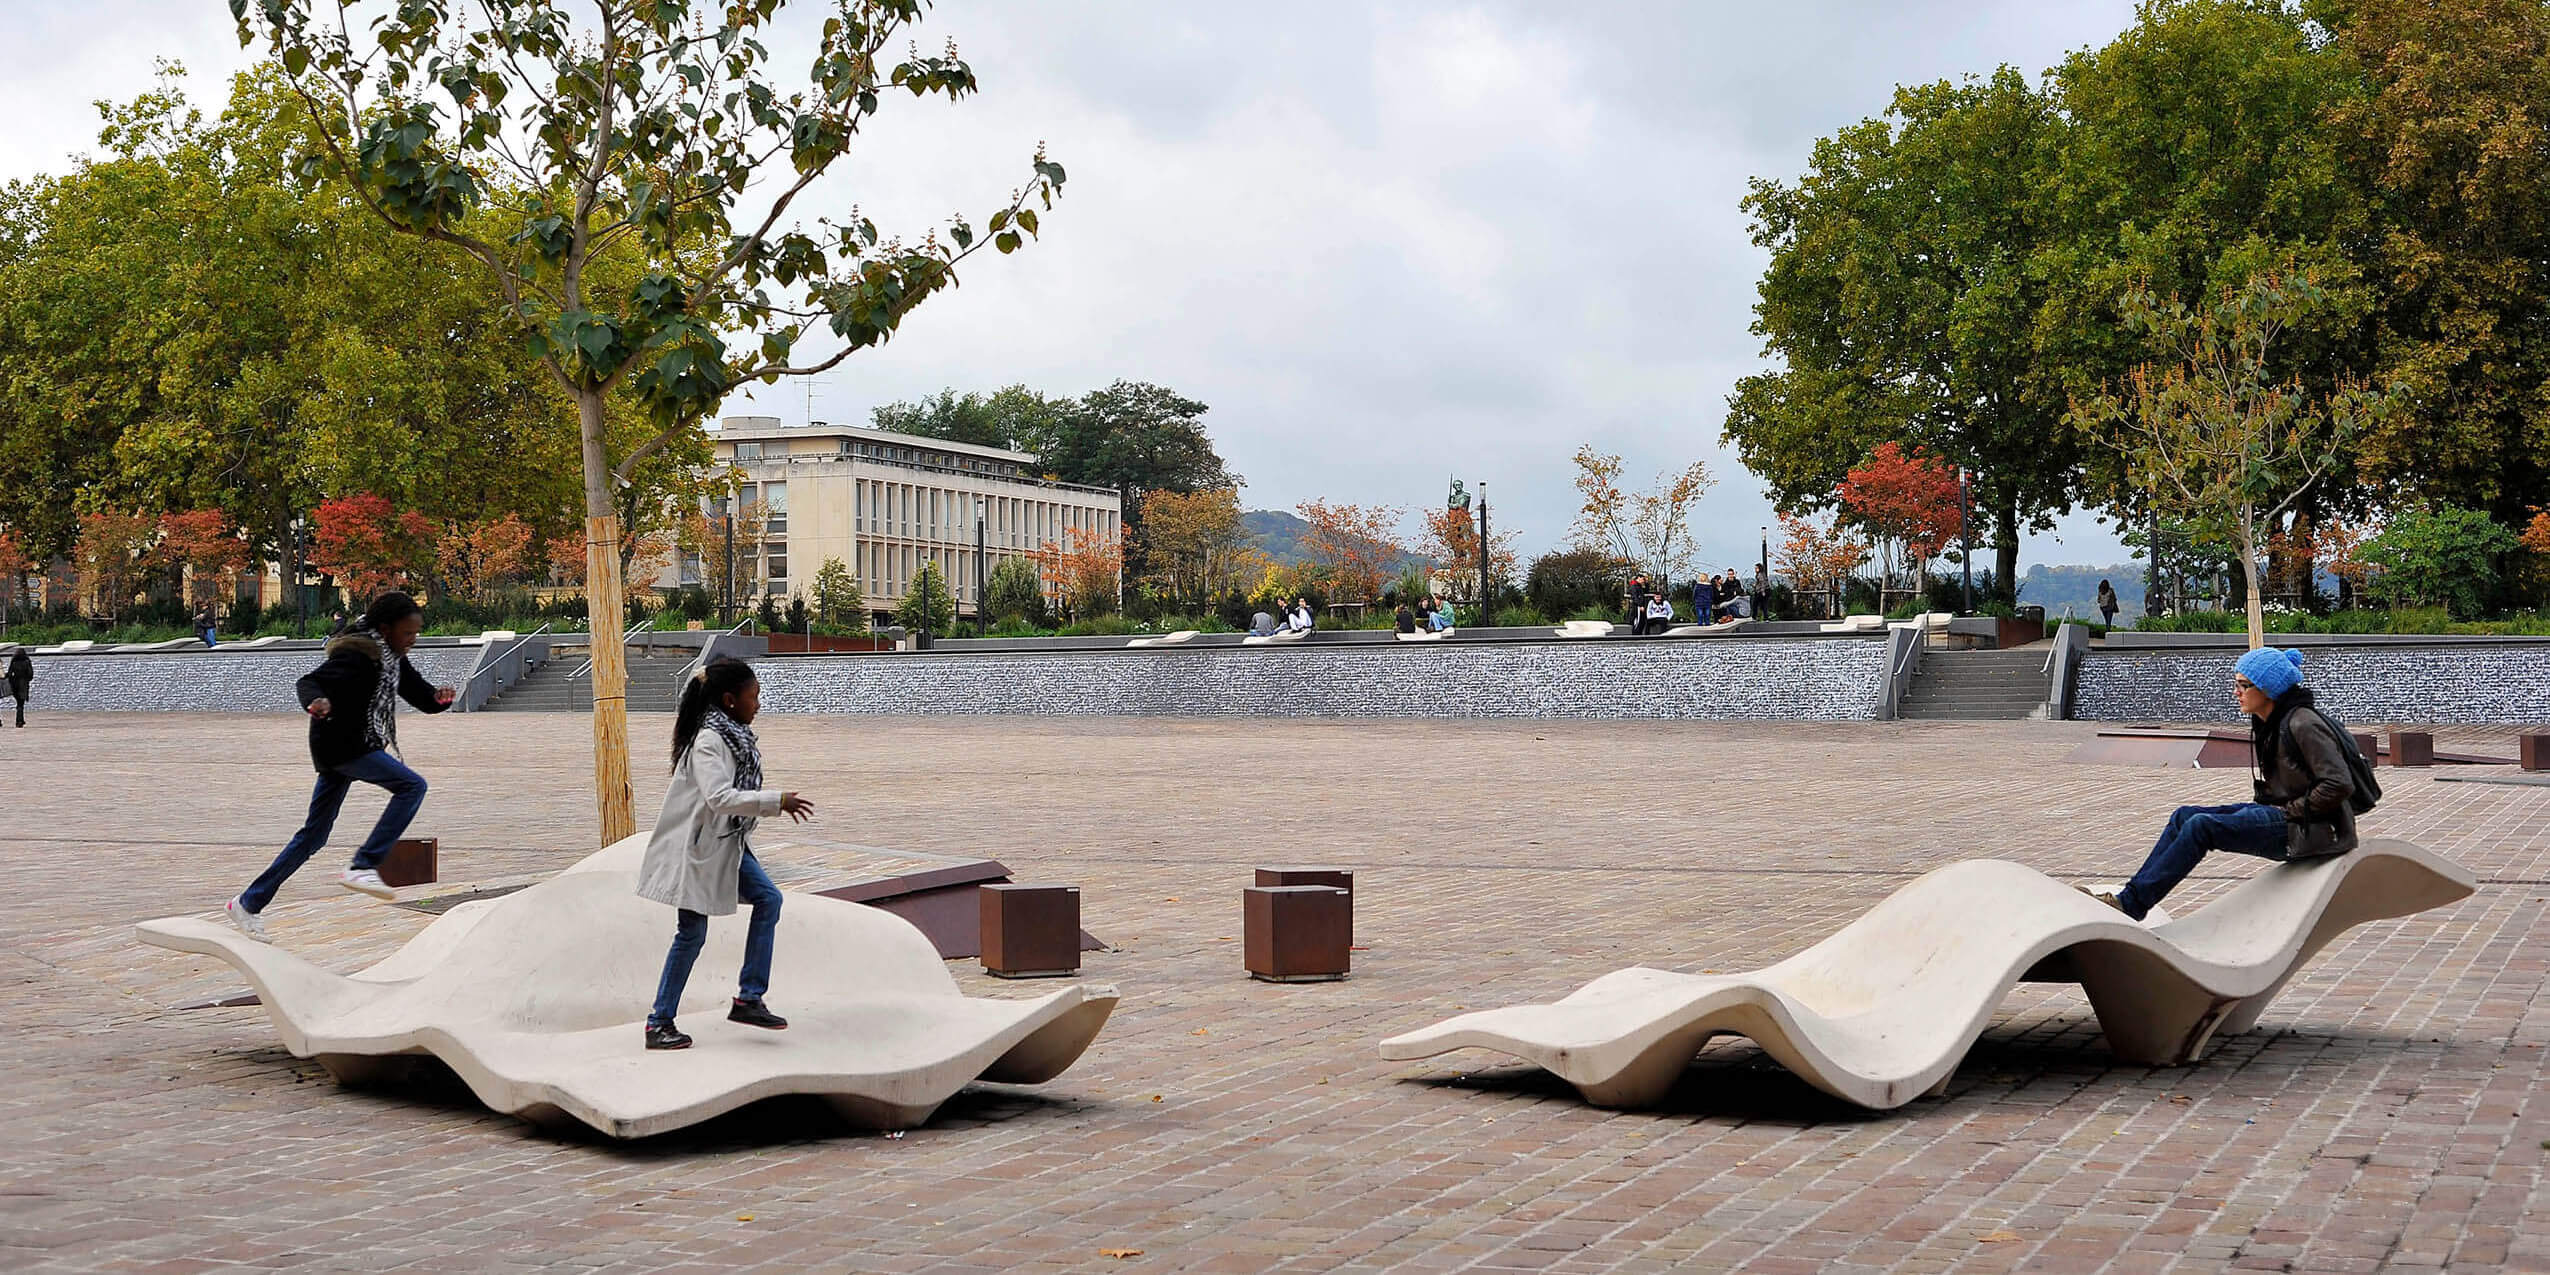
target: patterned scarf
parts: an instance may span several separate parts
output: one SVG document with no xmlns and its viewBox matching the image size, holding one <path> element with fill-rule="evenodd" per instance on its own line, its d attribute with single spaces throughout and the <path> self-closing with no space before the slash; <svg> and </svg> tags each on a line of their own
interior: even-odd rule
<svg viewBox="0 0 2550 1275">
<path fill-rule="evenodd" d="M 704 724 L 726 743 L 735 759 L 735 788 L 747 791 L 758 791 L 764 786 L 761 756 L 756 737 L 749 727 L 737 722 L 721 709 L 711 707 L 705 715 Z"/>
<path fill-rule="evenodd" d="M 368 749 L 387 751 L 394 756 L 398 755 L 395 725 L 400 666 L 404 658 L 391 653 L 385 641 L 373 630 L 361 628 L 348 635 L 362 641 L 383 666 L 367 711 L 365 743 Z"/>
</svg>

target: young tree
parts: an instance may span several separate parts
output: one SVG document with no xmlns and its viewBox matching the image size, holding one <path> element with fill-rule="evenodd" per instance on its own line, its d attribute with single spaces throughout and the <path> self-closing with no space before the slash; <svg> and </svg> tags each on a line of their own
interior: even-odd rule
<svg viewBox="0 0 2550 1275">
<path fill-rule="evenodd" d="M 814 607 L 818 619 L 827 624 L 850 623 L 861 629 L 865 629 L 865 606 L 862 590 L 844 563 L 839 558 L 826 558 L 816 573 L 813 584 Z"/>
<path fill-rule="evenodd" d="M 508 514 L 503 517 L 447 526 L 435 542 L 436 570 L 445 588 L 455 595 L 485 603 L 499 586 L 520 576 L 532 566 L 535 531 L 517 514 Z M 577 547 L 577 559 L 582 559 L 580 542 Z"/>
<path fill-rule="evenodd" d="M 933 561 L 924 561 L 896 612 L 897 621 L 910 631 L 935 635 L 949 635 L 954 627 L 955 605 L 944 576 Z"/>
<path fill-rule="evenodd" d="M 1774 562 L 1781 574 L 1788 576 L 1796 590 L 1805 593 L 1836 593 L 1868 558 L 1868 546 L 1848 533 L 1837 520 L 1824 527 L 1799 516 L 1783 513 L 1777 516 L 1782 536 Z"/>
<path fill-rule="evenodd" d="M 373 594 L 390 589 L 411 587 L 434 559 L 433 527 L 420 513 L 397 511 L 386 498 L 366 493 L 322 502 L 316 513 L 316 530 L 309 556 L 312 567 L 336 577 L 358 610 Z"/>
<path fill-rule="evenodd" d="M 1835 493 L 1848 518 L 1869 535 L 1877 545 L 1882 581 L 1890 588 L 1900 572 L 1906 588 L 1919 593 L 1929 562 L 1957 538 L 1962 514 L 1956 475 L 1944 464 L 1916 447 L 1910 454 L 1892 441 L 1880 444 L 1863 463 L 1851 469 Z"/>
<path fill-rule="evenodd" d="M 114 512 L 81 515 L 73 559 L 82 587 L 93 605 L 104 609 L 111 623 L 119 618 L 140 591 L 157 535 L 156 523 L 146 515 Z"/>
<path fill-rule="evenodd" d="M 1690 517 L 1698 501 L 1714 483 L 1704 461 L 1694 461 L 1680 471 L 1661 475 L 1653 488 L 1633 493 L 1622 487 L 1623 466 L 1620 458 L 1582 445 L 1572 460 L 1577 468 L 1575 483 L 1583 502 L 1571 533 L 1573 545 L 1605 551 L 1631 562 L 1653 578 L 1674 579 L 1690 573 L 1698 547 L 1689 533 Z"/>
<path fill-rule="evenodd" d="M 1124 563 L 1120 539 L 1077 527 L 1066 528 L 1062 542 L 1046 541 L 1034 556 L 1041 577 L 1053 595 L 1053 607 L 1072 619 L 1086 619 L 1110 613 L 1117 607 Z"/>
<path fill-rule="evenodd" d="M 209 509 L 164 515 L 159 520 L 159 538 L 155 555 L 160 562 L 181 574 L 186 582 L 186 601 L 191 605 L 209 605 L 225 600 L 225 594 L 235 591 L 235 577 L 246 567 L 249 554 L 239 531 L 221 509 Z"/>
<path fill-rule="evenodd" d="M 2485 512 L 2448 505 L 2422 505 L 2396 512 L 2381 530 L 2359 546 L 2355 555 L 2369 570 L 2368 590 L 2376 599 L 2393 606 L 2426 605 L 2446 607 L 2455 618 L 2472 619 L 2481 613 L 2499 580 L 2498 561 L 2523 544 L 2515 533 L 2489 519 Z"/>
<path fill-rule="evenodd" d="M 1429 559 L 1453 602 L 1477 602 L 1478 593 L 1469 586 L 1479 583 L 1480 549 L 1477 523 L 1471 510 L 1460 506 L 1424 511 L 1417 553 Z M 1514 581 L 1517 558 L 1515 533 L 1493 526 L 1490 533 L 1489 553 L 1493 575 L 1509 582 Z"/>
<path fill-rule="evenodd" d="M 1237 489 L 1224 486 L 1188 493 L 1156 488 L 1142 496 L 1139 534 L 1150 569 L 1169 584 L 1174 595 L 1192 605 L 1209 604 L 1212 599 L 1237 587 L 1249 538 L 1243 527 Z"/>
<path fill-rule="evenodd" d="M 2397 391 L 2376 391 L 2348 378 L 2324 395 L 2273 374 L 2270 363 L 2278 337 L 2329 303 L 2309 273 L 2261 272 L 2242 286 L 2221 291 L 2209 308 L 2196 312 L 2174 299 L 2163 304 L 2146 288 L 2131 289 L 2120 304 L 2129 322 L 2163 357 L 2136 368 L 2120 389 L 2105 389 L 2072 408 L 2071 420 L 2119 452 L 2129 482 L 2168 514 L 2186 519 L 2201 537 L 2235 549 L 2244 578 L 2250 646 L 2264 646 L 2263 602 L 2258 574 L 2266 533 L 2337 465 L 2345 442 L 2396 405 Z"/>
<path fill-rule="evenodd" d="M 1406 551 L 1397 539 L 1397 526 L 1404 512 L 1396 506 L 1369 506 L 1313 500 L 1298 504 L 1295 511 L 1308 525 L 1301 536 L 1301 546 L 1341 596 L 1331 600 L 1373 602 L 1379 600 L 1386 578 Z"/>
<path fill-rule="evenodd" d="M 589 595 L 620 596 L 622 524 L 613 489 L 740 385 L 822 372 L 890 337 L 909 310 L 954 281 L 956 265 L 985 246 L 1012 253 L 1034 234 L 1065 174 L 1037 150 L 1028 181 L 976 228 L 960 215 L 916 244 L 885 235 L 861 215 L 805 229 L 790 221 L 794 202 L 848 154 L 887 95 L 964 97 L 976 89 L 975 73 L 953 51 L 893 61 L 886 53 L 920 15 L 921 0 L 841 0 L 819 27 L 807 81 L 782 81 L 762 38 L 781 17 L 782 0 L 596 0 L 590 19 L 571 16 L 566 0 L 486 0 L 472 11 L 451 0 L 232 0 L 243 43 L 262 38 L 307 104 L 318 144 L 300 171 L 343 181 L 388 225 L 447 247 L 484 268 L 531 351 L 576 401 L 587 527 Z M 597 796 L 604 843 L 631 835 L 621 620 L 615 607 L 593 606 Z M 606 403 L 625 386 L 657 425 L 654 437 L 615 454 L 606 431 Z M 614 252 L 643 256 L 647 271 L 626 291 L 597 287 Z M 798 352 L 800 338 L 825 328 L 834 350 Z"/>
</svg>

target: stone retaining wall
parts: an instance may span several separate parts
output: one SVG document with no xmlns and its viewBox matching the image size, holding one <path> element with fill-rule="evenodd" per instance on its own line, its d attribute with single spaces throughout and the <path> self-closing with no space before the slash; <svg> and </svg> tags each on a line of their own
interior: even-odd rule
<svg viewBox="0 0 2550 1275">
<path fill-rule="evenodd" d="M 1411 644 L 1371 647 L 1258 647 L 961 655 L 927 654 L 757 660 L 766 712 L 832 714 L 1511 718 L 1833 719 L 1871 718 L 1881 697 L 1886 644 L 1875 639 L 1789 641 L 1680 640 L 1643 643 Z"/>
<path fill-rule="evenodd" d="M 2335 645 L 2305 648 L 2305 677 L 2323 706 L 2347 723 L 2517 723 L 2550 721 L 2550 641 L 2538 644 Z M 2233 722 L 2240 716 L 2230 688 L 2231 665 L 2243 648 L 2236 646 L 2090 651 L 2080 664 L 2071 716 L 2081 720 L 2148 722 Z"/>
<path fill-rule="evenodd" d="M 36 655 L 31 711 L 93 712 L 126 711 L 298 712 L 294 682 L 322 662 L 322 653 L 308 649 L 271 652 L 215 650 L 157 654 Z M 473 645 L 418 647 L 408 657 L 419 673 L 437 685 L 462 686 L 474 669 L 484 648 Z"/>
</svg>

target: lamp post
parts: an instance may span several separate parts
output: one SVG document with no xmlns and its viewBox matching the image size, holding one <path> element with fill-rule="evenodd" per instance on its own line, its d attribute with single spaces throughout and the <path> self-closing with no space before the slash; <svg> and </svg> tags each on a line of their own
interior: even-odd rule
<svg viewBox="0 0 2550 1275">
<path fill-rule="evenodd" d="M 1754 606 L 1758 618 L 1767 618 L 1770 584 L 1768 561 L 1767 525 L 1760 527 L 1760 555 L 1758 559 Z"/>
<path fill-rule="evenodd" d="M 1478 484 L 1478 524 L 1480 543 L 1479 564 L 1482 582 L 1478 623 L 1483 628 L 1488 625 L 1492 604 L 1492 583 L 1489 529 L 1489 513 L 1484 480 Z"/>
<path fill-rule="evenodd" d="M 1974 612 L 1973 601 L 1971 521 L 1971 495 L 1967 469 L 1961 466 L 1958 471 L 1960 502 L 1960 531 L 1963 580 L 1963 613 L 1969 615 Z"/>
<path fill-rule="evenodd" d="M 976 561 L 975 584 L 978 638 L 987 637 L 988 618 L 985 607 L 986 589 L 986 500 L 978 495 L 975 501 L 976 525 Z"/>
<path fill-rule="evenodd" d="M 735 550 L 732 496 L 718 498 L 724 541 L 724 567 L 722 583 L 721 624 L 731 629 L 734 622 L 735 596 Z"/>
</svg>

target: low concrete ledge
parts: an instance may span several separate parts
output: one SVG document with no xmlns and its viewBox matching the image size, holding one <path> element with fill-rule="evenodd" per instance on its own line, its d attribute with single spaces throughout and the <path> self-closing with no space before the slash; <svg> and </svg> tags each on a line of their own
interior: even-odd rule
<svg viewBox="0 0 2550 1275">
<path fill-rule="evenodd" d="M 2550 638 L 2387 638 L 2371 641 L 2290 642 L 2308 650 L 2303 671 L 2323 707 L 2354 726 L 2378 723 L 2523 723 L 2550 720 Z M 2213 638 L 2203 643 L 2120 645 L 2111 641 L 2080 652 L 2073 681 L 2072 716 L 2082 720 L 2130 722 L 2232 722 L 2240 716 L 2230 690 L 2230 665 L 2247 643 L 2237 635 L 2146 635 Z"/>
</svg>

